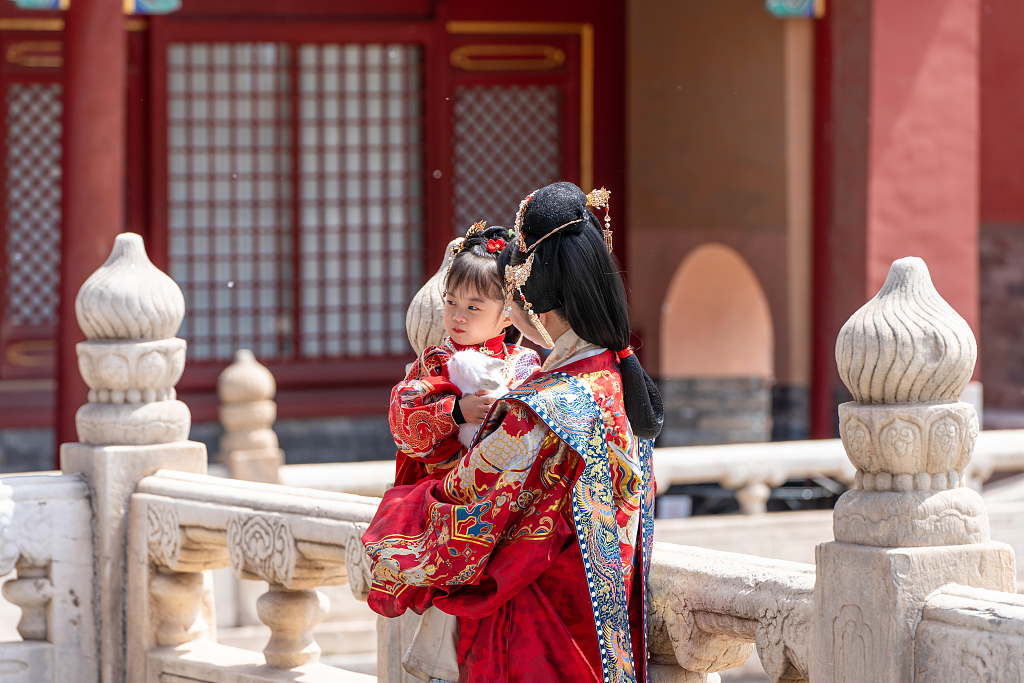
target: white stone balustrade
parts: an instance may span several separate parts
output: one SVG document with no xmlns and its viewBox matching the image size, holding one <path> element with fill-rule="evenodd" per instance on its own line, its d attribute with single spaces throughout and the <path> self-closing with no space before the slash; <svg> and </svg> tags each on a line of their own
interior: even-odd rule
<svg viewBox="0 0 1024 683">
<path fill-rule="evenodd" d="M 224 432 L 220 440 L 219 461 L 226 464 L 232 478 L 278 484 L 278 470 L 284 463 L 284 453 L 279 447 L 277 436 L 272 427 L 277 415 L 277 406 L 273 399 L 276 392 L 276 383 L 270 371 L 258 362 L 250 349 L 240 349 L 235 353 L 234 360 L 218 377 L 217 390 L 220 401 L 219 416 Z"/>
<path fill-rule="evenodd" d="M 449 243 L 445 250 L 445 257 L 439 269 L 418 291 L 414 296 L 407 311 L 406 320 L 407 335 L 414 351 L 418 355 L 429 346 L 441 344 L 446 335 L 443 323 L 443 309 L 444 303 L 443 294 L 444 280 L 450 263 L 453 258 L 452 246 L 463 239 L 457 238 Z"/>
<path fill-rule="evenodd" d="M 686 682 L 713 680 L 704 675 L 742 666 L 755 649 L 772 682 L 807 679 L 811 649 L 815 566 L 662 543 L 656 543 L 649 583 L 650 604 L 649 643 L 654 680 Z"/>
<path fill-rule="evenodd" d="M 79 324 L 88 340 L 77 345 L 80 372 L 89 388 L 89 403 L 81 407 L 75 418 L 81 444 L 147 445 L 187 441 L 191 422 L 188 407 L 176 399 L 174 387 L 184 370 L 186 345 L 184 340 L 174 337 L 184 317 L 184 298 L 176 284 L 149 261 L 140 236 L 125 232 L 117 237 L 110 258 L 84 284 L 76 297 L 75 308 Z"/>
<path fill-rule="evenodd" d="M 5 681 L 59 681 L 71 683 L 95 683 L 99 676 L 93 578 L 94 572 L 92 509 L 88 485 L 80 475 L 18 475 L 0 478 L 0 576 L 16 569 L 16 577 L 3 584 L 3 597 L 23 610 L 17 629 L 24 642 L 0 643 L 0 676 Z"/>
<path fill-rule="evenodd" d="M 1024 596 L 1014 595 L 952 584 L 943 587 L 927 598 L 915 634 L 915 683 L 945 683 L 951 681 L 972 681 L 1011 682 L 1024 681 Z"/>
<path fill-rule="evenodd" d="M 248 675 L 273 678 L 272 669 L 302 669 L 320 681 L 358 681 L 366 678 L 317 664 L 320 651 L 310 631 L 327 614 L 328 601 L 315 587 L 348 583 L 356 597 L 365 601 L 369 588 L 369 563 L 360 539 L 379 502 L 375 499 L 161 470 L 140 481 L 131 501 L 129 576 L 129 601 L 142 607 L 129 613 L 128 628 L 134 636 L 129 642 L 128 665 L 129 680 L 158 670 L 168 675 L 198 677 L 203 680 L 226 661 L 247 661 Z M 270 640 L 263 651 L 265 663 L 226 647 L 194 643 L 204 635 L 201 579 L 167 581 L 167 575 L 201 577 L 200 572 L 230 565 L 238 579 L 267 581 L 271 588 L 257 603 L 259 617 L 271 630 Z"/>
<path fill-rule="evenodd" d="M 655 449 L 655 475 L 659 485 L 659 493 L 665 493 L 671 485 L 715 482 L 738 491 L 761 485 L 771 487 L 787 480 L 826 476 L 849 485 L 854 483 L 856 468 L 847 456 L 840 439 L 660 448 Z M 394 479 L 394 461 L 285 465 L 277 472 L 281 484 L 369 496 L 381 496 Z M 974 450 L 974 456 L 965 473 L 967 480 L 985 480 L 995 472 L 1024 471 L 1024 430 L 980 431 Z M 740 508 L 747 514 L 762 512 L 767 498 L 754 496 L 749 505 Z"/>
</svg>

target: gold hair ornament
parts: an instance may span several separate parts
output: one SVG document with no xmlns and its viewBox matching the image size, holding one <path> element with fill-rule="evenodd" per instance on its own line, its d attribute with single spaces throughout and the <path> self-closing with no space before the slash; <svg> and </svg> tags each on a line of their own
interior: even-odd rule
<svg viewBox="0 0 1024 683">
<path fill-rule="evenodd" d="M 444 282 L 445 289 L 447 288 L 448 280 L 455 257 L 463 250 L 467 239 L 484 231 L 486 227 L 486 221 L 479 221 L 472 224 L 466 233 L 465 237 L 455 239 L 450 247 L 448 265 L 445 275 Z M 446 290 L 442 295 L 446 295 Z"/>
<path fill-rule="evenodd" d="M 603 236 L 609 253 L 612 253 L 612 237 L 610 213 L 610 191 L 603 187 L 599 190 L 594 190 L 587 195 L 587 206 L 595 208 L 605 208 Z"/>
<path fill-rule="evenodd" d="M 531 322 L 541 335 L 545 348 L 553 348 L 554 342 L 521 289 L 526 283 L 532 272 L 536 247 L 545 239 L 566 227 L 582 222 L 587 219 L 582 218 L 566 223 L 550 231 L 527 248 L 523 226 L 525 210 L 535 194 L 533 192 L 522 200 L 516 216 L 514 227 L 514 242 L 519 252 L 525 256 L 529 255 L 524 262 L 516 266 L 508 265 L 505 273 L 506 295 L 505 314 L 510 317 L 513 291 L 518 291 L 526 312 Z M 612 253 L 612 237 L 609 212 L 610 192 L 603 187 L 588 194 L 586 207 L 605 208 L 605 224 L 603 235 L 608 251 Z"/>
</svg>

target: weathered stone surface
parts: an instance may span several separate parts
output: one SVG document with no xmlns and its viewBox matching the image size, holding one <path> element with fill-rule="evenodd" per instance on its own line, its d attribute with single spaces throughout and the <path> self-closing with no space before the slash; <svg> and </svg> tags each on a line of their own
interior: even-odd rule
<svg viewBox="0 0 1024 683">
<path fill-rule="evenodd" d="M 174 337 L 184 317 L 185 307 L 182 292 L 175 282 L 151 263 L 146 253 L 141 236 L 133 233 L 122 233 L 116 237 L 114 247 L 107 261 L 86 280 L 76 297 L 75 310 L 79 325 L 89 340 L 157 340 Z"/>
<path fill-rule="evenodd" d="M 80 473 L 88 480 L 93 492 L 97 538 L 96 556 L 98 560 L 96 589 L 99 593 L 99 603 L 102 681 L 114 681 L 123 667 L 123 628 L 128 602 L 124 560 L 127 518 L 125 513 L 129 499 L 138 481 L 162 468 L 169 468 L 185 472 L 206 473 L 206 451 L 202 444 L 183 441 L 178 443 L 138 446 L 96 446 L 79 443 L 64 443 L 61 448 L 61 466 L 64 473 Z"/>
<path fill-rule="evenodd" d="M 985 681 L 1014 683 L 1024 679 L 1024 597 L 1000 592 L 949 585 L 932 594 L 926 602 L 915 635 L 915 683 L 944 683 L 948 681 Z"/>
<path fill-rule="evenodd" d="M 969 325 L 935 291 L 925 262 L 915 256 L 894 261 L 885 283 L 879 293 L 854 314 L 841 329 L 836 346 L 836 357 L 840 376 L 858 403 L 921 403 L 958 400 L 972 374 L 977 354 L 977 346 Z"/>
<path fill-rule="evenodd" d="M 1015 590 L 1015 564 L 1012 550 L 1004 544 L 995 542 L 949 547 L 911 548 L 879 548 L 834 542 L 817 547 L 817 578 L 814 597 L 817 631 L 810 679 L 816 683 L 852 683 L 856 681 L 876 681 L 880 683 L 900 683 L 914 680 L 914 631 L 923 604 L 931 593 L 949 582 L 1010 593 Z"/>
<path fill-rule="evenodd" d="M 973 371 L 977 350 L 970 328 L 935 292 L 923 260 L 908 257 L 894 262 L 882 290 L 845 324 L 835 347 L 840 376 L 857 401 L 840 406 L 841 435 L 850 460 L 857 466 L 856 488 L 842 495 L 833 514 L 836 541 L 819 545 L 816 552 L 815 647 L 810 676 L 815 683 L 851 683 L 855 681 L 894 683 L 914 680 L 915 627 L 930 593 L 950 583 L 1002 591 L 1015 590 L 1015 566 L 1012 548 L 989 540 L 989 522 L 980 496 L 963 485 L 979 430 L 973 405 L 957 402 Z"/>
</svg>

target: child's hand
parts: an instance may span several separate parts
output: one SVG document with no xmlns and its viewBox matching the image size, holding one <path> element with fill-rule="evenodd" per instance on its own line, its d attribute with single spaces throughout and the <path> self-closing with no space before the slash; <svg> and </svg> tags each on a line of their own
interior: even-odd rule
<svg viewBox="0 0 1024 683">
<path fill-rule="evenodd" d="M 479 425 L 485 417 L 490 407 L 495 401 L 495 399 L 476 395 L 468 395 L 459 399 L 459 406 L 463 417 L 467 424 Z"/>
</svg>

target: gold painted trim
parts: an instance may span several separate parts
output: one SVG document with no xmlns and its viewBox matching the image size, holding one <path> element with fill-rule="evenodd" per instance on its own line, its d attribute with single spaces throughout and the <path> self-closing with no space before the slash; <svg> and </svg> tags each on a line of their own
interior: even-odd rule
<svg viewBox="0 0 1024 683">
<path fill-rule="evenodd" d="M 46 53 L 60 52 L 62 48 L 62 41 L 24 41 L 9 45 L 5 56 L 8 63 L 25 67 L 40 68 L 58 68 L 62 66 L 64 61 L 61 54 L 45 54 L 37 55 L 25 54 L 33 52 Z"/>
<path fill-rule="evenodd" d="M 580 168 L 581 186 L 584 192 L 588 192 L 594 187 L 593 174 L 594 110 L 594 48 L 593 25 L 587 22 L 580 31 L 581 47 L 580 120 Z"/>
<path fill-rule="evenodd" d="M 450 21 L 446 23 L 446 31 L 451 34 L 517 34 L 540 35 L 575 34 L 580 36 L 581 65 L 580 88 L 580 186 L 586 191 L 593 186 L 594 75 L 594 48 L 593 25 L 589 23 L 549 22 L 481 21 Z"/>
<path fill-rule="evenodd" d="M 565 22 L 526 22 L 504 21 L 450 21 L 446 23 L 446 32 L 454 34 L 579 34 L 586 24 Z"/>
<path fill-rule="evenodd" d="M 7 347 L 6 356 L 8 362 L 19 367 L 51 367 L 55 365 L 56 360 L 53 355 L 41 355 L 50 352 L 57 352 L 57 341 L 50 339 L 28 340 L 11 344 Z"/>
<path fill-rule="evenodd" d="M 64 20 L 59 18 L 49 19 L 23 18 L 0 18 L 0 31 L 61 31 L 64 27 Z"/>
<path fill-rule="evenodd" d="M 528 44 L 502 44 L 500 45 L 468 45 L 457 48 L 451 52 L 450 61 L 453 67 L 469 71 L 527 71 L 550 70 L 560 67 L 565 61 L 565 52 L 561 49 L 550 45 Z"/>
<path fill-rule="evenodd" d="M 64 20 L 59 18 L 49 19 L 25 18 L 0 18 L 0 31 L 62 31 L 64 27 Z M 148 30 L 148 19 L 130 17 L 125 19 L 124 26 L 125 30 L 135 32 Z"/>
</svg>

